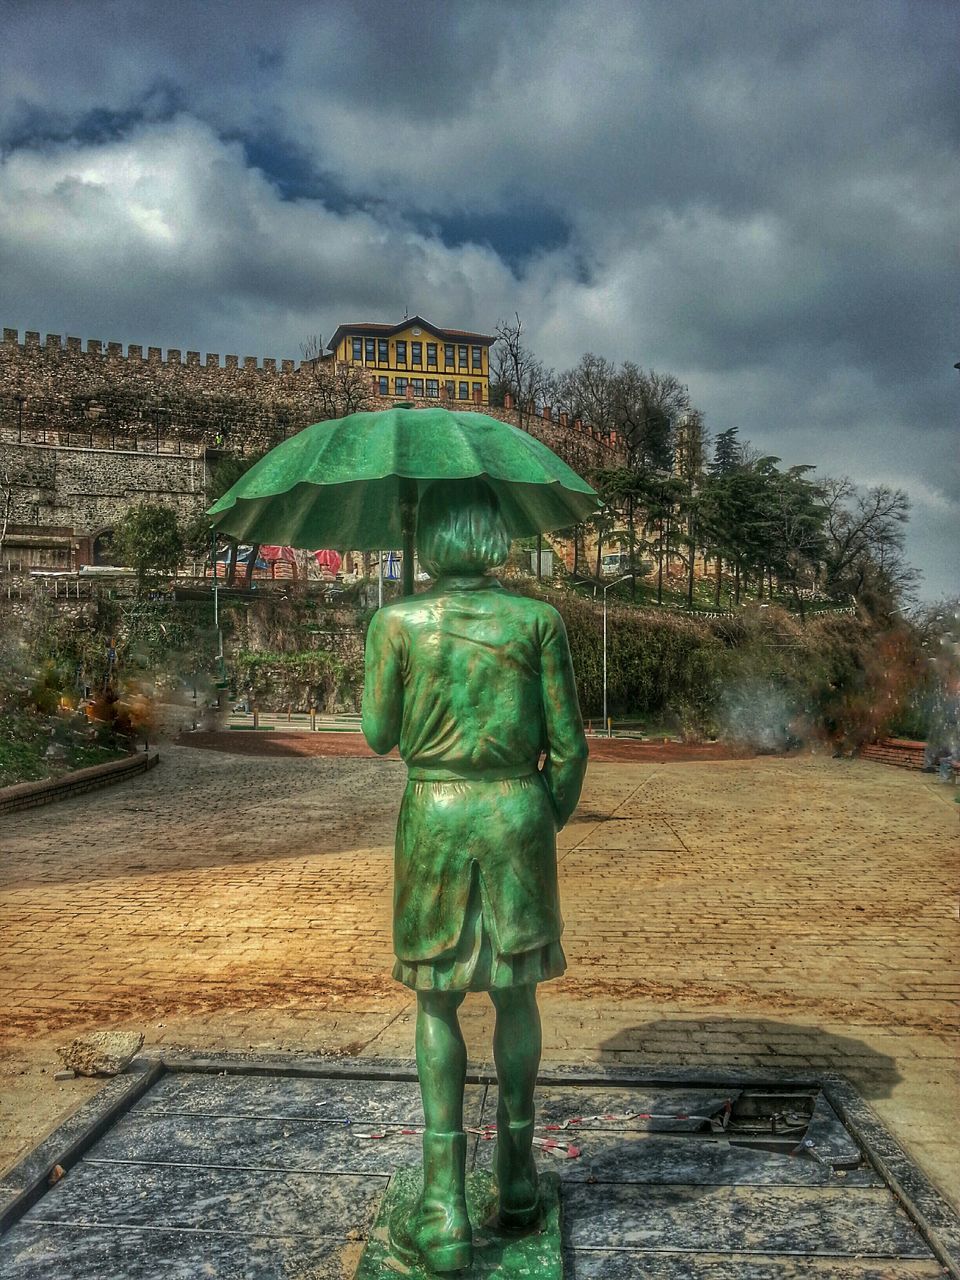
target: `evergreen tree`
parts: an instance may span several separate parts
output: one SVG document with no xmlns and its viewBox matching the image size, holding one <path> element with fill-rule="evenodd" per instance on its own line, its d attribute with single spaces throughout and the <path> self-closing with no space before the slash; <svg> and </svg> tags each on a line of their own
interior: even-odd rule
<svg viewBox="0 0 960 1280">
<path fill-rule="evenodd" d="M 731 474 L 743 465 L 743 450 L 737 438 L 738 432 L 738 427 L 731 427 L 719 434 L 716 439 L 713 460 L 709 467 L 710 474 L 714 476 L 726 476 Z"/>
</svg>

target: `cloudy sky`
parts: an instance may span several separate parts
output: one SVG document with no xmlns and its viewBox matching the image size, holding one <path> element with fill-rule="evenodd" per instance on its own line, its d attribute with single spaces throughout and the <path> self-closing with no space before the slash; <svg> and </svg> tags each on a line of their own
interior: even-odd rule
<svg viewBox="0 0 960 1280">
<path fill-rule="evenodd" d="M 299 358 L 301 341 L 350 320 L 399 320 L 407 308 L 443 325 L 488 330 L 518 310 L 535 350 L 550 366 L 569 367 L 586 350 L 678 374 L 715 433 L 732 426 L 765 451 L 864 483 L 903 486 L 913 501 L 909 551 L 928 599 L 958 592 L 958 260 L 958 10 L 955 0 L 337 0 L 142 4 L 137 0 L 4 0 L 0 59 L 0 309 L 3 325 L 150 345 Z"/>
</svg>

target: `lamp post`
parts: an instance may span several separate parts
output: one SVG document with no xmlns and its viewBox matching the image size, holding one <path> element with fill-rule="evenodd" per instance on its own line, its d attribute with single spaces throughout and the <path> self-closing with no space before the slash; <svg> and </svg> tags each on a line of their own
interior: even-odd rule
<svg viewBox="0 0 960 1280">
<path fill-rule="evenodd" d="M 608 727 L 607 668 L 607 593 L 611 588 L 628 579 L 635 579 L 637 573 L 631 572 L 620 577 L 602 587 L 603 597 L 603 635 L 602 658 L 603 688 L 603 725 L 608 737 L 612 737 L 612 733 Z M 597 585 L 595 581 L 577 579 L 574 584 L 593 586 L 595 593 Z"/>
<path fill-rule="evenodd" d="M 213 599 L 214 625 L 217 632 L 218 650 L 217 654 L 218 672 L 218 680 L 222 681 L 224 677 L 224 670 L 223 639 L 219 616 L 218 580 L 217 573 L 217 535 L 215 530 L 211 528 L 211 555 L 213 575 Z"/>
<path fill-rule="evenodd" d="M 608 708 L 607 689 L 607 592 L 613 587 L 626 580 L 635 578 L 635 573 L 629 573 L 616 579 L 602 588 L 603 592 L 603 723 L 608 737 L 612 737 L 612 731 L 609 724 L 607 712 Z"/>
</svg>

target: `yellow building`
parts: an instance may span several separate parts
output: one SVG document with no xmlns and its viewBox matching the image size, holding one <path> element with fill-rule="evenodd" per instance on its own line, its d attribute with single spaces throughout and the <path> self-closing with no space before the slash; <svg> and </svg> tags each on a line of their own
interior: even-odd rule
<svg viewBox="0 0 960 1280">
<path fill-rule="evenodd" d="M 379 395 L 404 399 L 432 399 L 456 402 L 489 403 L 489 350 L 496 337 L 461 330 L 438 328 L 416 315 L 397 324 L 371 323 L 339 325 L 328 346 L 329 356 L 339 363 L 368 369 Z"/>
</svg>

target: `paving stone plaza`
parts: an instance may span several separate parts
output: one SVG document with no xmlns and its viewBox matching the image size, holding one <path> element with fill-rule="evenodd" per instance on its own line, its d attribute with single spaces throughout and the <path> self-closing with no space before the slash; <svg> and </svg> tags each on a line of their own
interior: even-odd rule
<svg viewBox="0 0 960 1280">
<path fill-rule="evenodd" d="M 960 1165 L 953 1130 L 960 1097 L 956 1079 L 957 997 L 956 809 L 950 788 L 877 764 L 809 757 L 686 764 L 591 763 L 579 811 L 559 840 L 568 973 L 542 989 L 545 1072 L 574 1067 L 659 1077 L 668 1093 L 670 1074 L 707 1072 L 716 1081 L 766 1073 L 803 1079 L 840 1074 L 948 1201 L 960 1202 Z M 326 1055 L 355 1055 L 359 1072 L 412 1056 L 413 999 L 389 977 L 392 837 L 404 769 L 398 762 L 356 758 L 260 759 L 166 746 L 158 770 L 111 790 L 7 818 L 0 833 L 4 1003 L 2 1162 L 17 1160 L 74 1107 L 93 1103 L 102 1081 L 54 1081 L 56 1047 L 81 1030 L 111 1027 L 144 1031 L 146 1057 L 232 1054 L 232 1062 L 324 1060 Z M 886 1188 L 868 1179 L 857 1192 L 874 1207 L 903 1266 L 894 1272 L 824 1261 L 818 1270 L 753 1270 L 754 1275 L 941 1275 L 929 1252 L 919 1251 Z M 470 996 L 462 1010 L 482 1125 L 491 1025 L 486 997 Z M 699 1194 L 684 1219 L 706 1257 L 719 1240 L 736 1249 L 736 1187 L 732 1179 L 723 1231 L 711 1238 Z M 788 1189 L 762 1193 L 796 1210 L 810 1177 L 837 1199 L 815 1164 L 794 1162 Z M 628 1274 L 609 1270 L 572 1213 L 568 1247 L 585 1247 L 576 1275 Z M 280 1081 L 279 1121 L 296 1116 L 308 1085 Z M 590 1187 L 604 1137 L 586 1165 L 570 1160 L 559 1172 Z M 399 1084 L 378 1124 L 410 1122 Z M 851 1216 L 848 1202 L 818 1217 L 840 1239 Z M 143 1115 L 177 1084 L 168 1075 L 136 1104 Z M 376 1208 L 368 1188 L 353 1203 L 366 1231 Z M 116 1144 L 140 1122 L 132 1110 L 102 1142 Z M 82 1177 L 99 1177 L 94 1151 Z M 237 1114 L 262 1114 L 247 1098 Z M 192 1075 L 185 1088 L 211 1087 Z"/>
</svg>

